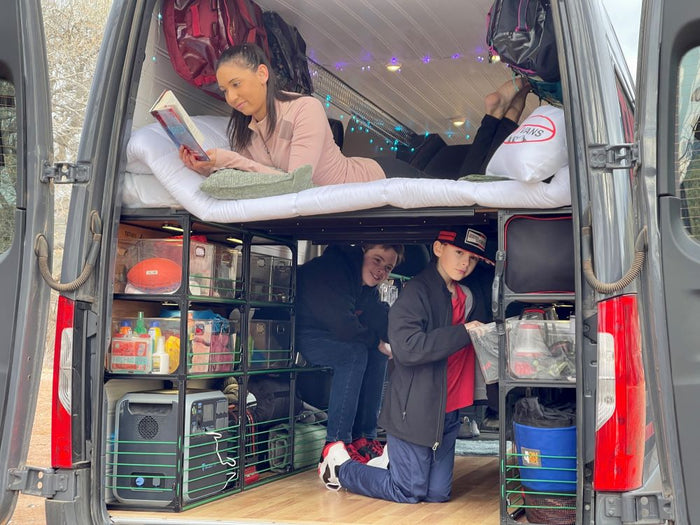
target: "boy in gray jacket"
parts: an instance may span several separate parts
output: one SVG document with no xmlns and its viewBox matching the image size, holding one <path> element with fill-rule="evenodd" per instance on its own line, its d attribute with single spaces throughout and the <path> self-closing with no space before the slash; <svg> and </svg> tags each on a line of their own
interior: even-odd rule
<svg viewBox="0 0 700 525">
<path fill-rule="evenodd" d="M 476 302 L 471 291 L 458 283 L 473 272 L 479 261 L 490 263 L 486 257 L 486 235 L 472 228 L 456 227 L 439 233 L 432 247 L 436 260 L 409 282 L 389 312 L 389 339 L 393 355 L 393 366 L 378 423 L 387 431 L 387 444 L 384 454 L 391 469 L 378 468 L 351 461 L 342 442 L 329 443 L 324 449 L 318 475 L 329 489 L 345 488 L 352 492 L 391 501 L 411 503 L 448 501 L 451 492 L 455 444 L 460 424 L 458 409 L 473 403 L 474 368 L 474 352 L 468 330 L 483 324 L 477 319 L 487 319 L 486 305 Z"/>
</svg>

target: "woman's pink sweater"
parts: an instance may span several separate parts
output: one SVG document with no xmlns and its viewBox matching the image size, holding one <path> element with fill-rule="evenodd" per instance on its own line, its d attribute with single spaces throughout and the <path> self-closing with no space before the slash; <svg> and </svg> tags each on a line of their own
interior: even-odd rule
<svg viewBox="0 0 700 525">
<path fill-rule="evenodd" d="M 378 162 L 368 158 L 344 156 L 335 142 L 322 103 L 312 96 L 302 96 L 290 101 L 276 101 L 277 111 L 277 125 L 271 136 L 267 137 L 267 119 L 257 122 L 253 118 L 248 126 L 253 132 L 250 143 L 241 153 L 246 159 L 226 150 L 217 150 L 217 167 L 226 167 L 255 172 L 268 173 L 278 170 L 289 172 L 301 166 L 308 164 L 312 165 L 313 181 L 315 185 L 329 185 L 353 182 L 364 182 L 386 178 Z"/>
</svg>

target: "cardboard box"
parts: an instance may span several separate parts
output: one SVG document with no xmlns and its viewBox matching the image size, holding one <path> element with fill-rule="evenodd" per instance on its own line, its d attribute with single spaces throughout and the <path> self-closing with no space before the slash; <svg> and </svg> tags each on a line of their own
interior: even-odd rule
<svg viewBox="0 0 700 525">
<path fill-rule="evenodd" d="M 145 374 L 150 374 L 152 370 L 152 345 L 150 337 L 145 337 L 134 335 L 126 337 L 113 338 L 109 354 L 107 356 L 107 370 L 112 373 Z"/>
</svg>

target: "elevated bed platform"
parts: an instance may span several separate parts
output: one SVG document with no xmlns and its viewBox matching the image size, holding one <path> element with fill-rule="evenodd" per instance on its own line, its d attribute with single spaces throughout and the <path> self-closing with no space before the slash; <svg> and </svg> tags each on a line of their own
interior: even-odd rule
<svg viewBox="0 0 700 525">
<path fill-rule="evenodd" d="M 389 221 L 399 209 L 408 210 L 418 220 L 451 214 L 447 209 L 455 209 L 455 215 L 473 214 L 478 209 L 551 209 L 570 205 L 569 173 L 567 169 L 560 169 L 549 183 L 541 182 L 530 183 L 513 180 L 478 182 L 442 179 L 392 178 L 363 183 L 351 183 L 329 186 L 320 186 L 293 193 L 236 200 L 224 200 L 211 197 L 200 190 L 204 177 L 184 166 L 173 144 L 158 123 L 135 130 L 129 143 L 126 171 L 122 188 L 123 213 L 144 212 L 143 208 L 181 208 L 204 221 L 230 224 L 263 222 L 269 227 L 268 221 L 313 216 L 317 221 L 330 214 L 339 220 L 352 220 L 353 213 L 362 210 L 378 210 L 375 215 L 362 212 L 361 217 L 377 216 L 375 227 Z M 205 148 L 227 147 L 226 130 L 227 117 L 193 117 L 206 137 Z M 270 184 L 261 184 L 261 194 L 270 195 Z M 402 229 L 406 227 L 406 214 L 401 214 Z"/>
</svg>

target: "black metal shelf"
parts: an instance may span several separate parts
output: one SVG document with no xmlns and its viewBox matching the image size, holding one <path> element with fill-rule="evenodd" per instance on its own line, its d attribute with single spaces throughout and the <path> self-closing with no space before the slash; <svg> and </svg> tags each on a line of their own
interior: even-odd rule
<svg viewBox="0 0 700 525">
<path fill-rule="evenodd" d="M 515 399 L 532 389 L 545 396 L 571 396 L 577 385 L 576 378 L 518 378 L 513 376 L 509 368 L 510 351 L 503 323 L 499 329 L 499 444 L 501 472 L 500 478 L 501 494 L 500 509 L 501 525 L 518 525 L 524 513 L 530 515 L 532 508 L 524 499 L 531 496 L 519 480 L 522 466 L 515 447 L 515 430 L 512 424 Z M 512 312 L 515 303 L 522 303 L 524 307 L 535 304 L 559 305 L 564 304 L 575 305 L 576 294 L 572 292 L 561 292 L 546 291 L 534 293 L 519 293 L 510 289 L 506 280 L 507 247 L 505 240 L 506 234 L 505 229 L 509 219 L 519 215 L 530 217 L 543 216 L 549 217 L 564 216 L 571 213 L 570 207 L 554 210 L 500 210 L 498 220 L 499 249 L 496 255 L 496 278 L 494 282 L 494 296 L 492 300 L 492 310 L 497 321 L 503 322 Z M 561 512 L 570 512 L 567 506 Z M 533 373 L 538 374 L 537 370 L 533 366 Z M 531 520 L 527 523 L 539 523 Z"/>
<path fill-rule="evenodd" d="M 182 230 L 181 286 L 171 294 L 151 294 L 113 293 L 113 301 L 122 303 L 117 309 L 122 317 L 128 317 L 138 309 L 155 314 L 159 305 L 170 305 L 181 312 L 177 319 L 180 341 L 179 366 L 172 374 L 103 373 L 105 383 L 115 380 L 142 380 L 162 382 L 177 393 L 178 407 L 186 406 L 191 386 L 202 389 L 202 384 L 213 385 L 212 381 L 234 376 L 239 386 L 239 401 L 234 417 L 229 406 L 229 425 L 235 416 L 235 432 L 227 435 L 228 458 L 236 460 L 226 467 L 226 477 L 236 474 L 220 493 L 190 500 L 181 482 L 176 483 L 172 500 L 151 506 L 136 499 L 128 503 L 120 502 L 108 505 L 121 508 L 146 508 L 152 510 L 180 510 L 220 498 L 287 475 L 298 470 L 293 438 L 288 453 L 293 459 L 288 469 L 275 470 L 260 464 L 260 457 L 250 447 L 249 440 L 260 441 L 258 425 L 274 422 L 268 421 L 249 423 L 246 403 L 248 379 L 267 375 L 286 378 L 289 382 L 289 415 L 280 420 L 293 436 L 295 426 L 293 402 L 296 374 L 323 368 L 321 367 L 296 367 L 294 359 L 294 309 L 296 253 L 296 240 L 243 227 L 204 223 L 179 210 L 139 210 L 139 214 L 123 214 L 120 220 L 148 238 L 151 231 L 154 240 L 174 238 L 162 227 L 175 225 Z M 240 311 L 240 320 L 228 319 L 230 333 L 237 333 L 235 340 L 229 337 L 225 361 L 215 354 L 213 343 L 209 354 L 190 345 L 187 310 L 211 309 L 227 318 L 232 311 Z M 191 250 L 194 235 L 206 235 L 207 244 L 215 245 L 211 275 L 207 274 L 210 295 L 193 295 L 187 283 L 192 269 Z M 289 340 L 278 349 L 256 339 L 253 347 L 253 323 L 261 321 L 252 317 L 253 310 L 274 310 L 287 312 L 284 316 L 290 326 L 284 331 Z M 190 432 L 182 409 L 177 410 L 177 452 L 179 459 L 173 464 L 178 476 L 186 476 L 199 482 L 200 473 L 186 475 L 183 462 L 188 455 L 184 442 Z M 220 249 L 239 251 L 237 271 L 232 269 L 230 278 L 219 282 L 214 267 Z M 258 282 L 260 275 L 253 272 L 251 261 L 260 253 L 270 260 L 268 284 Z M 272 260 L 289 259 L 287 273 L 273 274 Z M 278 291 L 285 294 L 284 301 L 274 301 L 275 286 L 281 286 Z M 107 484 L 118 485 L 124 482 L 113 472 Z M 263 363 L 252 362 L 254 350 L 262 355 Z M 269 352 L 282 361 L 277 365 L 267 356 Z M 257 470 L 256 481 L 251 481 L 249 469 Z M 321 452 L 313 452 L 313 467 Z M 287 289 L 284 282 L 288 274 L 290 281 Z M 142 383 L 133 390 L 144 388 Z M 265 443 L 257 445 L 263 450 Z"/>
<path fill-rule="evenodd" d="M 565 389 L 570 388 L 576 388 L 576 383 L 575 379 L 571 381 L 536 379 L 526 380 L 528 379 L 507 379 L 499 382 L 500 386 L 508 391 L 518 387 L 528 388 L 561 388 Z"/>
</svg>

